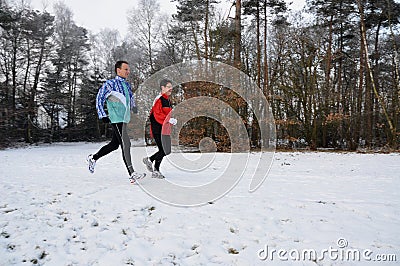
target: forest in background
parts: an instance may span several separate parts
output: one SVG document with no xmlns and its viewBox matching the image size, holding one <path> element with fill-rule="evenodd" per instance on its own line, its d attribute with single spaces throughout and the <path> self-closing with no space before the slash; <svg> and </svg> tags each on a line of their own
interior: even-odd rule
<svg viewBox="0 0 400 266">
<path fill-rule="evenodd" d="M 368 149 L 398 150 L 400 146 L 400 116 L 399 45 L 400 4 L 393 0 L 308 0 L 303 11 L 291 12 L 284 0 L 233 0 L 229 16 L 222 15 L 215 0 L 172 0 L 178 6 L 175 14 L 162 14 L 158 0 L 140 0 L 138 6 L 127 11 L 128 34 L 121 37 L 117 29 L 105 29 L 95 33 L 76 24 L 71 9 L 62 2 L 54 3 L 52 14 L 33 9 L 23 1 L 10 3 L 6 0 L 0 0 L 0 147 L 11 146 L 21 142 L 30 143 L 69 141 L 99 141 L 110 136 L 109 127 L 98 120 L 95 108 L 95 100 L 98 89 L 105 80 L 114 77 L 114 64 L 116 60 L 128 60 L 131 68 L 130 82 L 135 90 L 147 78 L 165 67 L 192 59 L 218 61 L 233 66 L 247 74 L 261 88 L 271 107 L 276 127 L 277 148 L 293 148 L 357 150 Z M 175 104 L 194 96 L 212 96 L 226 101 L 240 116 L 246 126 L 253 149 L 259 147 L 259 126 L 246 102 L 229 90 L 212 84 L 194 82 L 180 85 L 172 99 Z M 219 150 L 226 150 L 230 145 L 226 130 L 212 119 L 201 117 L 189 121 L 180 134 L 183 145 L 196 145 L 202 137 L 211 137 L 217 142 Z"/>
</svg>

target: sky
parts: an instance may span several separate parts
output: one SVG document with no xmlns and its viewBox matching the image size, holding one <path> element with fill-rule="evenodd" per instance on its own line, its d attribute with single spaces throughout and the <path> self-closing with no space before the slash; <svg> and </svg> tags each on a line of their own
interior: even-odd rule
<svg viewBox="0 0 400 266">
<path fill-rule="evenodd" d="M 252 171 L 246 172 L 232 190 L 223 197 L 199 207 L 176 207 L 159 201 L 142 190 L 144 186 L 164 187 L 167 183 L 199 185 L 205 184 L 222 173 L 235 177 L 237 168 L 225 168 L 229 154 L 217 153 L 207 168 L 194 172 L 185 172 L 174 165 L 182 166 L 180 157 L 174 152 L 163 161 L 160 169 L 167 178 L 163 180 L 145 177 L 138 186 L 130 184 L 119 150 L 98 160 L 94 174 L 89 173 L 85 160 L 87 154 L 98 150 L 104 143 L 82 143 L 47 144 L 16 149 L 0 150 L 0 265 L 40 265 L 44 266 L 65 265 L 209 265 L 217 266 L 234 265 L 314 266 L 318 265 L 353 266 L 383 266 L 400 265 L 400 177 L 400 153 L 378 154 L 314 152 L 276 152 L 267 179 L 254 193 L 248 192 Z M 132 146 L 132 156 L 136 171 L 146 171 L 140 159 L 146 154 L 145 147 Z M 258 152 L 250 152 L 245 168 L 253 171 L 259 162 Z M 185 153 L 187 160 L 197 160 L 200 153 Z M 161 198 L 173 195 L 169 190 Z M 156 149 L 151 145 L 148 152 L 153 153 Z M 312 251 L 318 258 L 311 260 Z M 187 199 L 197 198 L 197 194 Z"/>
<path fill-rule="evenodd" d="M 74 15 L 74 19 L 77 25 L 85 27 L 95 33 L 105 28 L 117 29 L 124 37 L 128 29 L 127 22 L 127 11 L 138 5 L 139 0 L 84 0 L 86 1 L 78 0 L 64 0 L 65 4 L 70 7 Z M 47 9 L 52 14 L 52 5 L 57 1 L 45 0 L 30 0 L 32 7 L 39 10 Z M 175 5 L 177 4 L 166 0 L 159 1 L 161 11 L 165 13 L 175 13 L 176 10 Z M 297 10 L 304 6 L 305 0 L 293 0 L 294 4 L 290 5 L 291 9 Z M 226 0 L 222 0 L 220 5 L 226 13 L 229 11 L 229 4 L 233 1 Z"/>
</svg>

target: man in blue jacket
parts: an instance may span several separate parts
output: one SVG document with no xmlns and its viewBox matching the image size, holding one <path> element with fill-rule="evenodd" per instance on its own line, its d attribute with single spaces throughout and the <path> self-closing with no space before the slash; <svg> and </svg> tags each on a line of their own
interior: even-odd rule
<svg viewBox="0 0 400 266">
<path fill-rule="evenodd" d="M 130 84 L 126 80 L 130 72 L 129 64 L 125 61 L 117 61 L 115 65 L 115 71 L 117 75 L 114 79 L 107 80 L 99 90 L 96 100 L 96 107 L 99 119 L 100 119 L 105 123 L 110 123 L 112 128 L 112 137 L 111 142 L 101 148 L 97 153 L 89 155 L 87 159 L 89 166 L 89 170 L 92 174 L 97 160 L 102 157 L 117 149 L 121 146 L 123 159 L 132 183 L 144 177 L 146 173 L 138 173 L 134 171 L 131 159 L 130 148 L 131 146 L 130 139 L 127 133 L 127 125 L 130 120 L 130 111 L 136 111 L 136 104 Z M 108 114 L 104 111 L 104 103 L 107 103 L 107 108 Z"/>
</svg>

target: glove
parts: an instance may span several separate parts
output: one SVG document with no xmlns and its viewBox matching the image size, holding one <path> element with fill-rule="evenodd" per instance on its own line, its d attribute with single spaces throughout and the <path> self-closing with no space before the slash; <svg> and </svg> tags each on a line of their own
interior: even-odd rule
<svg viewBox="0 0 400 266">
<path fill-rule="evenodd" d="M 110 121 L 109 117 L 104 117 L 100 119 L 102 120 L 102 121 L 107 124 L 107 123 L 111 123 L 111 119 Z"/>
<path fill-rule="evenodd" d="M 170 118 L 169 121 L 170 124 L 175 125 L 177 124 L 177 119 L 173 118 Z"/>
</svg>

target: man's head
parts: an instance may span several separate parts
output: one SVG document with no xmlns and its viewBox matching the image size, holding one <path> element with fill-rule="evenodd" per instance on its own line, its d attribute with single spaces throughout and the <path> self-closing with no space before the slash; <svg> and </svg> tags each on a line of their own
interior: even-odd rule
<svg viewBox="0 0 400 266">
<path fill-rule="evenodd" d="M 117 61 L 115 65 L 115 71 L 117 75 L 123 78 L 127 78 L 130 72 L 130 70 L 128 62 L 124 61 L 120 60 L 122 61 Z"/>
<path fill-rule="evenodd" d="M 171 95 L 173 87 L 172 85 L 172 81 L 167 79 L 163 79 L 160 81 L 160 85 L 161 93 L 164 94 L 165 94 L 169 96 Z"/>
</svg>

